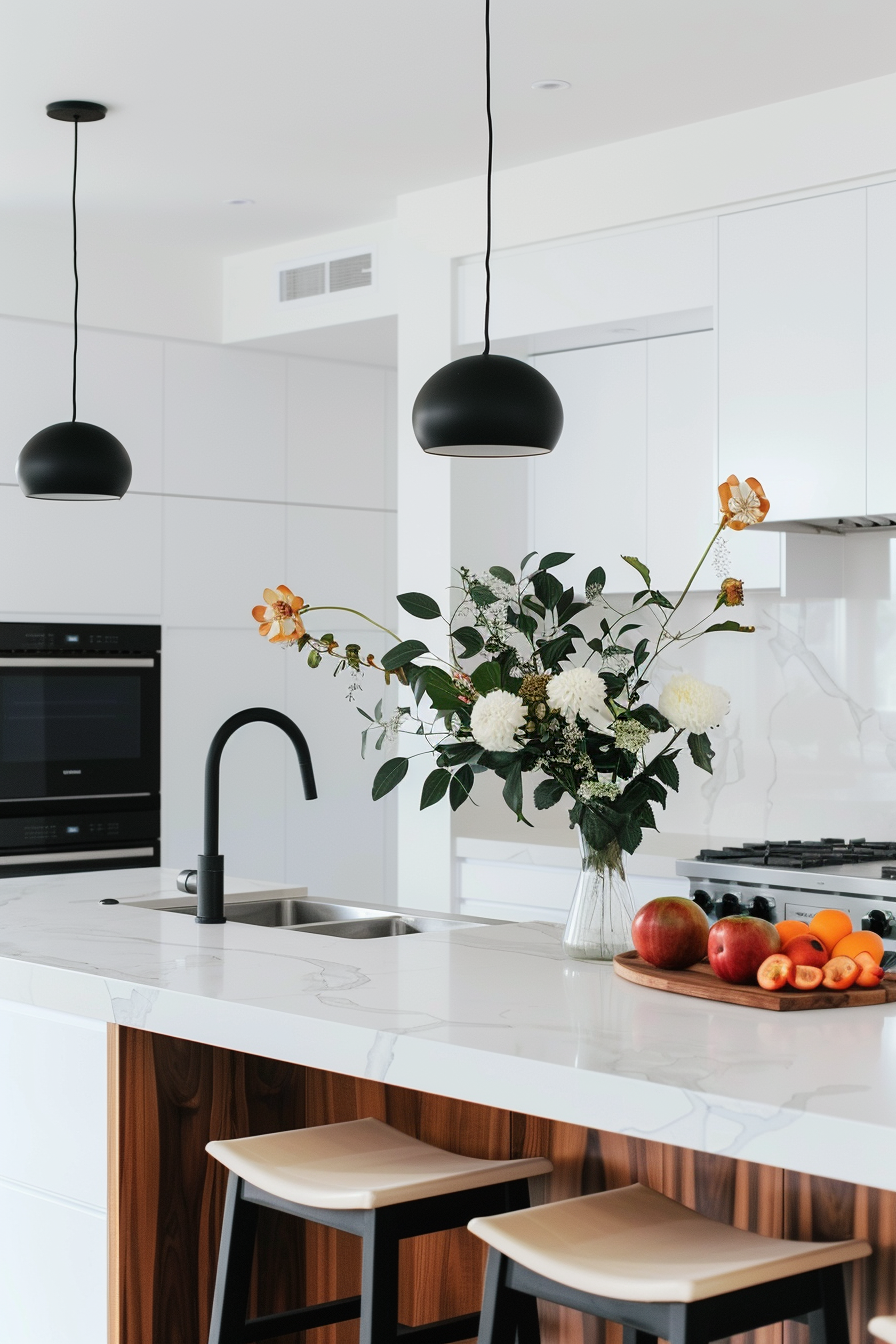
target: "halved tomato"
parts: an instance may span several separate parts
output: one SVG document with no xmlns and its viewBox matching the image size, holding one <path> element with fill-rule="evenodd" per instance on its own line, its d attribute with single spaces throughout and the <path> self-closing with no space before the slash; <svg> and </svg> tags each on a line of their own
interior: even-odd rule
<svg viewBox="0 0 896 1344">
<path fill-rule="evenodd" d="M 815 990 L 821 986 L 823 977 L 822 969 L 816 966 L 791 964 L 787 977 L 787 981 L 793 988 L 804 991 Z"/>
<path fill-rule="evenodd" d="M 760 966 L 757 973 L 757 980 L 760 987 L 766 990 L 775 991 L 781 990 L 787 984 L 788 974 L 793 964 L 789 957 L 780 953 L 775 953 L 766 958 Z"/>
<path fill-rule="evenodd" d="M 823 968 L 823 983 L 825 988 L 839 991 L 849 989 L 857 980 L 861 970 L 854 959 L 844 955 L 833 957 Z"/>
<path fill-rule="evenodd" d="M 858 987 L 867 988 L 875 988 L 879 986 L 885 973 L 882 967 L 878 965 L 873 955 L 865 950 L 857 953 L 854 959 L 859 967 L 859 975 L 855 982 Z"/>
</svg>

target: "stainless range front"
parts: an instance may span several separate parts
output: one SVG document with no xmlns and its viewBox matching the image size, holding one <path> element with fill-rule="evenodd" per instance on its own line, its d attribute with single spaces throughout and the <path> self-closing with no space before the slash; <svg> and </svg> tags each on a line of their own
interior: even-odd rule
<svg viewBox="0 0 896 1344">
<path fill-rule="evenodd" d="M 835 840 L 757 844 L 702 851 L 694 860 L 678 860 L 677 873 L 689 879 L 691 895 L 713 921 L 726 915 L 745 913 L 778 922 L 787 918 L 808 921 L 823 908 L 841 908 L 850 915 L 854 927 L 874 930 L 885 940 L 888 964 L 896 963 L 896 843 Z"/>
</svg>

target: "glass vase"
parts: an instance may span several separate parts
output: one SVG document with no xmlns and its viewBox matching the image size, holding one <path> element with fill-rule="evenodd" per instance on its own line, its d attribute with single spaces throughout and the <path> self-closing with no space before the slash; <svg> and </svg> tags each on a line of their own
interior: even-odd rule
<svg viewBox="0 0 896 1344">
<path fill-rule="evenodd" d="M 563 938 L 563 947 L 566 955 L 575 960 L 612 962 L 614 956 L 631 948 L 631 926 L 635 911 L 634 900 L 625 875 L 622 852 L 615 841 L 603 849 L 592 849 L 579 829 L 582 866 Z"/>
</svg>

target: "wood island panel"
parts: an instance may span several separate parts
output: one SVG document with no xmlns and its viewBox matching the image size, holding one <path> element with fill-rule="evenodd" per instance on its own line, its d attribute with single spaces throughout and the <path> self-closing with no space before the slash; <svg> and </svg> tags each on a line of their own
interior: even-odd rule
<svg viewBox="0 0 896 1344">
<path fill-rule="evenodd" d="M 428 1142 L 476 1157 L 547 1155 L 555 1166 L 542 1191 L 549 1201 L 641 1182 L 708 1215 L 764 1234 L 822 1240 L 856 1236 L 869 1239 L 876 1253 L 848 1270 L 852 1344 L 867 1344 L 867 1319 L 896 1309 L 896 1195 L 582 1127 L 542 1119 L 112 1025 L 110 1040 L 110 1344 L 206 1344 L 226 1174 L 203 1150 L 209 1140 L 374 1116 Z M 251 1309 L 253 1315 L 358 1292 L 361 1249 L 357 1238 L 262 1210 Z M 463 1228 L 406 1242 L 402 1245 L 400 1319 L 408 1326 L 478 1308 L 486 1248 Z M 620 1344 L 620 1329 L 542 1303 L 543 1344 Z M 793 1324 L 760 1330 L 742 1344 L 809 1344 L 806 1327 Z M 307 1333 L 307 1344 L 356 1344 L 356 1321 Z"/>
</svg>

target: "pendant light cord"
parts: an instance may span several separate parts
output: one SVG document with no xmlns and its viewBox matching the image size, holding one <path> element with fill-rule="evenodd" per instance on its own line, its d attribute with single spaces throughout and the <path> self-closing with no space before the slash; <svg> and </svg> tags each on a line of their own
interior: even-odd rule
<svg viewBox="0 0 896 1344">
<path fill-rule="evenodd" d="M 76 201 L 78 154 L 78 120 L 76 117 L 73 121 L 74 131 L 74 150 L 72 196 L 72 216 L 74 295 L 73 328 L 74 332 L 72 382 L 72 423 L 77 420 L 77 366 L 78 344 L 78 313 L 79 283 L 77 253 L 77 224 Z"/>
<path fill-rule="evenodd" d="M 493 130 L 491 107 L 491 49 L 490 26 L 490 0 L 485 0 L 485 34 L 486 114 L 488 129 L 487 188 L 487 224 L 485 264 L 484 349 L 483 353 L 487 355 L 490 351 L 489 325 L 491 277 L 492 205 Z"/>
</svg>

